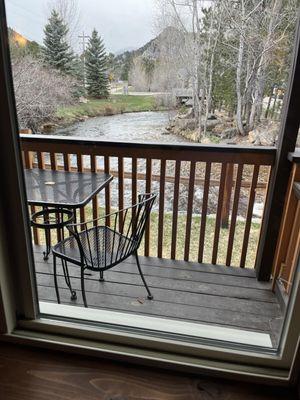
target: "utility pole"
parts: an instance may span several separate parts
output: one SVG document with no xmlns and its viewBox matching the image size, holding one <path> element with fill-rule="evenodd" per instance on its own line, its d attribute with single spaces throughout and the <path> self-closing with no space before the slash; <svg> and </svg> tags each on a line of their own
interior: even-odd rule
<svg viewBox="0 0 300 400">
<path fill-rule="evenodd" d="M 85 35 L 84 30 L 82 34 L 82 35 L 77 36 L 82 40 L 81 45 L 82 43 L 83 57 L 83 73 L 84 87 L 85 89 L 87 85 L 86 82 L 86 67 L 85 69 L 86 63 L 86 56 L 85 52 L 86 48 L 86 40 L 87 40 L 91 37 L 87 35 Z"/>
</svg>

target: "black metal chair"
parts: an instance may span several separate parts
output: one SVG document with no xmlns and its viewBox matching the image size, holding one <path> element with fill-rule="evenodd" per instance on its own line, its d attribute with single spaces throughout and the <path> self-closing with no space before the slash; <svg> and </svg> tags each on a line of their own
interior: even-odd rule
<svg viewBox="0 0 300 400">
<path fill-rule="evenodd" d="M 132 206 L 97 219 L 88 222 L 66 225 L 72 235 L 66 239 L 60 242 L 53 247 L 54 281 L 58 304 L 60 300 L 57 277 L 57 258 L 61 258 L 65 281 L 71 293 L 71 299 L 76 299 L 76 293 L 72 287 L 68 269 L 67 262 L 80 266 L 81 272 L 81 289 L 84 305 L 87 308 L 87 303 L 85 291 L 85 283 L 84 279 L 86 270 L 100 272 L 100 281 L 104 281 L 104 271 L 109 269 L 120 263 L 132 255 L 135 256 L 137 267 L 148 294 L 148 299 L 154 299 L 143 275 L 139 261 L 138 255 L 138 251 L 152 207 L 156 198 L 157 194 L 141 194 L 138 198 L 138 203 Z"/>
</svg>

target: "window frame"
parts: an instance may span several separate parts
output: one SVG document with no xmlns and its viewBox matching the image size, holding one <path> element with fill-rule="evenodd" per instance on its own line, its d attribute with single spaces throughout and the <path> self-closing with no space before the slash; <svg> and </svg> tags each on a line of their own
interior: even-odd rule
<svg viewBox="0 0 300 400">
<path fill-rule="evenodd" d="M 24 178 L 15 109 L 4 0 L 0 0 L 0 84 L 0 118 L 2 129 L 6 134 L 0 136 L 0 176 L 2 184 L 5 189 L 2 193 L 0 201 L 0 335 L 0 340 L 4 340 L 97 356 L 113 357 L 119 360 L 129 360 L 144 364 L 164 366 L 196 372 L 203 371 L 207 373 L 243 379 L 259 380 L 287 384 L 291 381 L 292 368 L 295 354 L 298 350 L 298 340 L 300 328 L 300 319 L 296 316 L 300 314 L 300 275 L 298 267 L 292 291 L 280 348 L 277 354 L 264 354 L 229 348 L 216 347 L 211 343 L 197 345 L 168 338 L 156 338 L 141 334 L 117 331 L 110 328 L 85 326 L 78 323 L 37 318 L 39 311 L 36 293 L 36 284 L 32 266 L 33 259 L 28 210 L 26 206 Z M 291 91 L 286 102 L 286 113 L 292 97 Z M 291 82 L 294 82 L 295 64 L 291 74 Z"/>
</svg>

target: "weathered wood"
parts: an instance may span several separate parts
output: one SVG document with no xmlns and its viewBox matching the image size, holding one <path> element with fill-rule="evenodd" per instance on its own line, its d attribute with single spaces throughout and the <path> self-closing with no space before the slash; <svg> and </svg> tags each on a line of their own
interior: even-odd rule
<svg viewBox="0 0 300 400">
<path fill-rule="evenodd" d="M 195 176 L 195 185 L 204 186 L 205 184 L 205 179 Z M 174 184 L 176 179 L 176 175 L 172 176 L 165 176 L 165 182 Z M 257 189 L 266 189 L 269 183 L 266 182 L 257 182 Z M 146 181 L 146 174 L 141 172 L 137 173 L 136 171 L 136 179 Z M 210 179 L 210 187 L 218 187 L 220 182 L 218 179 Z M 251 181 L 243 180 L 241 184 L 242 188 L 251 188 Z M 133 179 L 132 172 L 128 171 L 124 171 L 124 179 Z M 184 185 L 189 185 L 189 177 L 182 176 L 180 182 Z M 152 174 L 152 182 L 160 182 L 160 174 Z M 118 179 L 118 170 L 110 170 L 110 174 Z M 71 167 L 71 171 L 75 172 L 78 169 L 75 167 Z M 84 171 L 89 172 L 90 168 L 84 166 Z M 50 169 L 50 165 L 46 163 L 45 165 L 45 169 Z M 99 168 L 97 172 L 105 172 L 104 169 Z M 59 170 L 64 168 L 58 164 L 57 169 Z M 33 163 L 33 167 L 37 167 L 37 163 Z M 232 183 L 233 187 L 236 183 L 233 179 Z"/>
<path fill-rule="evenodd" d="M 212 297 L 208 294 L 186 292 L 157 288 L 152 288 L 155 301 L 169 303 L 198 307 L 213 308 L 220 310 L 226 310 L 243 313 L 251 313 L 260 316 L 272 318 L 282 316 L 279 305 L 274 302 L 264 302 L 257 300 L 240 299 L 237 301 L 233 298 L 218 296 Z M 133 301 L 140 297 L 144 297 L 143 285 L 133 285 L 108 281 L 103 286 L 94 275 L 93 279 L 87 279 L 87 290 L 92 296 L 99 297 L 103 294 L 114 296 L 123 296 Z M 37 273 L 39 287 L 48 287 L 54 289 L 53 282 L 53 275 L 42 273 Z M 63 276 L 59 273 L 58 282 L 60 288 L 65 289 L 66 287 Z M 74 289 L 80 291 L 80 284 L 79 277 L 72 278 L 72 283 L 74 280 Z M 43 288 L 41 288 L 40 292 L 43 297 Z M 54 295 L 51 300 L 55 300 Z"/>
<path fill-rule="evenodd" d="M 53 170 L 57 170 L 57 154 L 55 153 L 50 153 L 50 157 L 51 169 Z M 44 164 L 44 168 L 46 168 L 46 164 Z"/>
<path fill-rule="evenodd" d="M 159 202 L 157 246 L 158 257 L 162 256 L 166 251 L 171 253 L 171 258 L 175 258 L 178 226 L 179 186 L 183 181 L 189 190 L 185 229 L 185 244 L 180 253 L 188 261 L 191 245 L 196 239 L 191 235 L 192 221 L 192 207 L 194 200 L 194 185 L 204 185 L 202 210 L 199 241 L 198 258 L 201 263 L 203 257 L 205 240 L 206 218 L 208 210 L 209 188 L 213 186 L 219 186 L 219 201 L 217 205 L 217 215 L 215 229 L 215 237 L 212 258 L 213 263 L 217 263 L 218 243 L 222 222 L 224 225 L 224 214 L 227 218 L 230 208 L 232 187 L 235 181 L 232 175 L 234 167 L 233 163 L 220 162 L 222 166 L 226 166 L 226 173 L 222 175 L 222 179 L 211 179 L 212 162 L 208 161 L 204 179 L 196 176 L 196 171 L 193 172 L 193 176 L 185 177 L 180 176 L 180 167 L 186 158 L 185 151 L 178 153 L 180 147 L 174 146 L 169 149 L 177 154 L 175 164 L 175 176 L 166 177 L 166 163 L 168 159 L 162 152 L 158 161 L 163 167 L 158 175 L 154 175 L 155 179 L 160 182 L 159 186 L 161 194 Z M 64 144 L 68 144 L 70 153 L 63 152 L 64 157 L 64 166 L 58 166 L 55 157 L 56 152 L 47 151 L 50 155 L 50 168 L 55 164 L 57 169 L 62 168 L 69 170 L 88 171 L 95 170 L 95 165 L 91 165 L 98 155 L 104 157 L 104 171 L 110 171 L 109 159 L 119 149 L 114 145 L 100 147 L 93 141 L 81 141 L 77 145 L 77 150 L 73 149 L 73 142 L 61 140 Z M 122 209 L 124 205 L 124 179 L 130 178 L 132 182 L 132 202 L 137 196 L 137 180 L 146 180 L 146 192 L 151 192 L 153 178 L 152 169 L 153 154 L 146 158 L 146 173 L 137 173 L 137 155 L 140 148 L 147 149 L 144 145 L 129 144 L 126 158 L 132 158 L 132 171 L 125 171 L 125 162 L 122 153 L 119 153 L 117 170 L 113 172 L 118 179 L 118 208 Z M 169 249 L 165 248 L 164 243 L 164 194 L 165 183 L 167 179 L 174 184 L 172 238 Z M 238 168 L 244 165 L 248 157 L 258 154 L 257 149 L 254 151 L 240 148 L 236 151 L 240 158 L 236 166 Z M 195 167 L 198 161 L 202 159 L 201 151 L 206 151 L 212 156 L 212 147 L 199 148 L 193 146 L 187 150 L 193 152 L 197 148 L 199 152 L 198 158 L 192 157 L 191 165 Z M 144 241 L 144 254 L 149 256 L 150 248 L 150 220 L 146 227 Z M 107 187 L 105 193 L 105 213 L 110 214 L 111 200 L 110 188 Z M 95 198 L 92 206 L 93 218 L 97 217 L 99 207 Z M 70 158 L 74 153 L 77 158 L 77 167 L 71 166 Z M 271 157 L 272 149 L 262 149 L 262 156 Z M 85 222 L 84 209 L 80 209 L 80 222 Z M 57 153 L 62 151 L 56 142 L 50 139 L 50 145 L 57 145 Z M 220 160 L 224 159 L 225 149 L 220 147 Z M 267 182 L 257 183 L 257 187 L 265 188 Z M 250 187 L 248 182 L 241 180 L 241 186 Z M 122 214 L 119 223 L 119 231 L 122 226 Z M 161 146 L 155 147 L 157 151 L 162 151 Z M 39 148 L 38 153 L 46 153 Z M 37 163 L 37 167 L 41 166 L 41 161 Z M 253 164 L 256 165 L 256 161 L 252 158 Z M 93 148 L 87 148 L 88 143 Z M 112 153 L 104 152 L 110 149 Z M 89 157 L 90 165 L 86 163 Z M 106 223 L 111 223 L 108 217 Z M 49 168 L 44 162 L 44 167 Z M 35 138 L 32 143 L 36 144 Z M 124 150 L 122 143 L 120 147 Z"/>
<path fill-rule="evenodd" d="M 25 152 L 24 161 L 25 165 L 23 166 L 27 169 L 31 169 L 32 168 L 32 164 L 33 156 L 31 152 Z M 39 245 L 40 243 L 40 238 L 38 229 L 35 227 L 33 227 L 32 230 L 33 236 L 33 240 L 35 245 Z M 29 205 L 30 213 L 31 215 L 36 212 L 36 207 L 31 205 L 30 207 Z"/>
<path fill-rule="evenodd" d="M 44 152 L 37 152 L 38 167 L 41 169 L 45 169 L 45 161 Z"/>
<path fill-rule="evenodd" d="M 163 249 L 164 227 L 164 219 L 165 189 L 165 182 L 166 166 L 166 162 L 165 160 L 161 160 L 161 166 L 160 174 L 161 178 L 160 183 L 159 202 L 159 206 L 158 227 L 158 237 L 157 254 L 157 258 L 161 258 L 163 253 Z"/>
<path fill-rule="evenodd" d="M 173 206 L 172 227 L 172 232 L 171 253 L 171 259 L 175 259 L 176 257 L 177 234 L 178 216 L 179 193 L 180 177 L 181 162 L 177 160 L 175 164 L 174 188 L 173 201 Z"/>
<path fill-rule="evenodd" d="M 136 158 L 132 158 L 132 169 L 131 176 L 132 194 L 132 205 L 135 205 L 137 202 L 137 160 Z M 135 211 L 134 209 L 133 211 Z"/>
<path fill-rule="evenodd" d="M 287 193 L 285 201 L 284 210 L 281 224 L 280 231 L 277 243 L 273 266 L 273 290 L 275 290 L 275 284 L 281 270 L 281 266 L 284 262 L 286 256 L 292 229 L 294 218 L 296 212 L 297 204 L 297 200 L 294 195 L 293 188 L 294 182 L 300 180 L 300 164 L 294 164 L 292 171 L 289 178 Z"/>
<path fill-rule="evenodd" d="M 208 323 L 215 323 L 219 325 L 261 330 L 271 333 L 270 319 L 283 317 L 275 295 L 271 292 L 269 283 L 259 282 L 255 279 L 255 272 L 231 267 L 221 267 L 222 274 L 217 266 L 206 266 L 210 272 L 206 272 L 205 266 L 194 263 L 174 261 L 148 257 L 141 257 L 142 268 L 154 295 L 154 302 L 141 301 L 145 296 L 145 291 L 136 267 L 135 260 L 131 258 L 105 273 L 105 283 L 98 282 L 98 274 L 87 273 L 85 278 L 89 307 L 104 308 L 122 311 Z M 35 247 L 37 276 L 40 298 L 49 301 L 55 301 L 55 295 L 51 262 L 42 262 L 41 247 Z M 70 275 L 74 289 L 78 291 L 78 300 L 75 304 L 82 304 L 80 293 L 80 268 L 69 264 Z M 63 277 L 61 267 L 58 266 L 58 281 L 63 302 L 71 305 L 70 296 Z"/>
<path fill-rule="evenodd" d="M 124 159 L 120 157 L 118 159 L 118 198 L 119 210 L 123 210 L 124 208 Z M 124 213 L 121 211 L 119 215 L 119 231 L 122 232 L 123 230 L 123 225 Z"/>
<path fill-rule="evenodd" d="M 190 168 L 189 189 L 187 207 L 186 227 L 185 236 L 184 260 L 187 261 L 189 260 L 190 245 L 191 231 L 192 220 L 193 210 L 194 188 L 195 174 L 196 163 L 191 161 Z"/>
<path fill-rule="evenodd" d="M 33 167 L 33 156 L 32 152 L 26 151 L 22 152 L 24 153 L 24 167 L 28 169 Z"/>
<path fill-rule="evenodd" d="M 109 184 L 105 189 L 105 214 L 108 215 L 109 215 L 111 211 L 111 207 L 110 203 L 111 199 L 111 189 Z M 105 156 L 104 159 L 104 167 L 105 173 L 110 173 L 110 160 L 108 156 Z M 112 219 L 108 216 L 106 219 L 106 223 L 109 227 Z"/>
<path fill-rule="evenodd" d="M 151 158 L 147 158 L 146 163 L 146 193 L 150 193 L 151 192 L 152 172 L 152 162 Z M 150 244 L 150 219 L 149 219 L 146 224 L 145 229 L 145 233 L 144 238 L 145 236 L 144 254 L 145 256 L 149 256 Z"/>
<path fill-rule="evenodd" d="M 231 265 L 231 261 L 233 248 L 234 239 L 236 224 L 240 195 L 241 185 L 243 173 L 243 165 L 239 165 L 237 170 L 236 183 L 234 192 L 234 196 L 232 212 L 228 241 L 227 251 L 226 262 L 226 266 L 230 266 Z"/>
<path fill-rule="evenodd" d="M 298 199 L 297 203 L 296 212 L 295 212 L 289 239 L 289 242 L 284 263 L 285 267 L 281 271 L 280 278 L 284 283 L 285 288 L 287 293 L 289 293 L 292 282 L 293 275 L 295 270 L 299 255 L 300 247 L 300 202 Z"/>
<path fill-rule="evenodd" d="M 71 170 L 70 167 L 70 154 L 66 153 L 63 153 L 63 157 L 64 169 L 65 171 L 69 171 Z"/>
<path fill-rule="evenodd" d="M 229 224 L 230 206 L 231 202 L 232 188 L 234 183 L 233 181 L 234 165 L 232 164 L 227 164 L 226 169 L 226 173 L 224 189 L 224 195 L 222 208 L 221 215 L 221 227 L 224 228 L 228 228 Z"/>
<path fill-rule="evenodd" d="M 246 218 L 246 222 L 245 226 L 243 242 L 241 255 L 240 266 L 240 267 L 244 268 L 245 266 L 246 259 L 248 247 L 249 238 L 253 213 L 253 208 L 255 199 L 256 189 L 257 182 L 259 173 L 259 166 L 254 166 L 252 181 L 252 183 L 249 195 L 249 199 Z"/>
<path fill-rule="evenodd" d="M 50 153 L 50 160 L 51 170 L 56 171 L 57 169 L 57 154 L 55 153 Z M 61 230 L 59 229 L 56 230 L 57 242 L 61 241 L 63 236 Z M 49 232 L 50 242 L 53 240 L 51 238 L 52 234 L 51 229 Z M 57 212 L 56 217 L 58 219 L 59 219 L 59 215 Z M 44 163 L 44 165 L 44 170 L 46 167 Z"/>
<path fill-rule="evenodd" d="M 188 144 L 184 144 L 184 152 L 182 144 L 178 145 L 147 143 L 127 143 L 103 141 L 88 139 L 71 138 L 65 137 L 61 138 L 49 137 L 42 135 L 21 135 L 22 149 L 30 151 L 63 152 L 72 154 L 76 154 L 78 151 L 86 155 L 93 155 L 117 157 L 132 157 L 171 160 L 192 161 L 258 165 L 273 165 L 275 159 L 276 149 L 271 147 L 259 147 L 231 146 Z"/>
<path fill-rule="evenodd" d="M 202 263 L 203 259 L 204 246 L 205 238 L 206 222 L 206 218 L 208 206 L 208 199 L 210 184 L 211 164 L 209 161 L 206 165 L 205 176 L 205 180 L 203 196 L 202 207 L 201 220 L 200 233 L 199 242 L 198 259 L 199 263 Z"/>
<path fill-rule="evenodd" d="M 93 197 L 92 201 L 93 219 L 96 220 L 98 217 L 99 219 L 98 202 L 98 197 L 97 195 Z M 97 171 L 97 157 L 95 156 L 91 156 L 90 158 L 91 168 L 91 172 L 96 173 Z M 98 221 L 94 221 L 94 226 L 98 225 L 97 224 L 97 222 Z"/>
<path fill-rule="evenodd" d="M 79 153 L 77 153 L 76 156 L 78 172 L 83 172 L 83 154 Z M 79 210 L 80 219 L 80 223 L 82 223 L 86 222 L 86 217 L 85 208 L 83 207 L 82 206 Z M 81 229 L 84 230 L 85 228 L 85 226 L 83 225 L 81 225 Z"/>
<path fill-rule="evenodd" d="M 213 245 L 212 260 L 212 264 L 216 265 L 217 261 L 218 251 L 221 222 L 221 216 L 223 201 L 224 196 L 225 178 L 227 165 L 226 164 L 222 164 L 220 179 L 218 202 L 216 218 L 215 229 Z"/>
</svg>

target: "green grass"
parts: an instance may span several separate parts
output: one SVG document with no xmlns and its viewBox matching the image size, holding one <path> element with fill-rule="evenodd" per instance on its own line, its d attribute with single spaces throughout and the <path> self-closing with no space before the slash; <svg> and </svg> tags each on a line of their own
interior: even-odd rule
<svg viewBox="0 0 300 400">
<path fill-rule="evenodd" d="M 246 263 L 246 267 L 253 268 L 256 257 L 257 246 L 259 239 L 260 227 L 260 223 L 252 223 L 251 228 Z M 207 216 L 203 263 L 211 263 L 215 228 L 215 218 Z M 190 247 L 190 256 L 189 261 L 198 261 L 199 232 L 200 232 L 201 217 L 197 215 L 193 215 L 192 220 Z M 237 221 L 233 249 L 231 266 L 239 266 L 245 227 L 245 221 Z M 164 258 L 170 259 L 171 252 L 172 230 L 172 213 L 165 213 L 164 217 L 163 254 Z M 184 259 L 185 240 L 186 228 L 186 216 L 180 213 L 178 217 L 177 242 L 177 248 L 176 259 L 180 260 Z M 150 256 L 157 257 L 158 222 L 158 212 L 154 211 L 151 215 L 150 230 Z M 217 264 L 225 265 L 227 251 L 229 230 L 221 228 L 219 240 Z M 86 206 L 86 221 L 92 220 L 92 207 Z M 144 240 L 141 245 L 139 253 L 142 255 L 144 254 Z M 52 238 L 52 243 L 56 244 L 56 235 L 54 231 Z M 105 216 L 105 210 L 100 208 L 100 215 Z M 41 235 L 41 241 L 44 242 L 44 235 Z"/>
<path fill-rule="evenodd" d="M 89 99 L 88 103 L 83 103 L 61 108 L 57 111 L 56 116 L 61 123 L 69 124 L 76 121 L 85 116 L 91 117 L 109 115 L 132 112 L 153 111 L 164 110 L 165 108 L 158 106 L 154 96 L 143 96 L 121 95 L 113 95 L 107 99 Z"/>
</svg>

